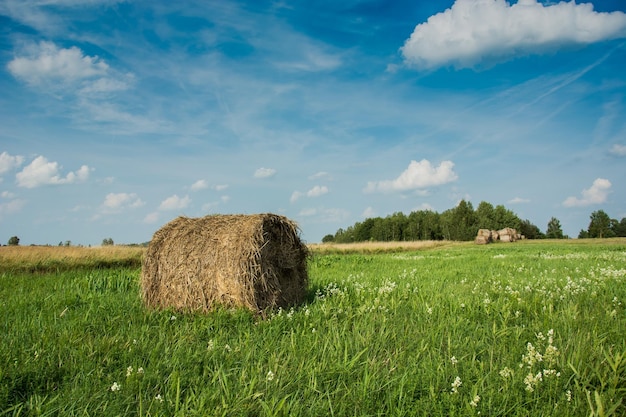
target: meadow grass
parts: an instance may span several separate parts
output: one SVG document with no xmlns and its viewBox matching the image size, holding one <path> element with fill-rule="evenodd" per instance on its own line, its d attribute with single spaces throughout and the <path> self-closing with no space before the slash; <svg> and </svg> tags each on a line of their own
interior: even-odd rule
<svg viewBox="0 0 626 417">
<path fill-rule="evenodd" d="M 309 263 L 311 286 L 308 302 L 296 308 L 271 312 L 265 320 L 244 310 L 218 310 L 207 315 L 145 310 L 139 297 L 139 268 L 64 268 L 46 273 L 29 273 L 22 269 L 0 271 L 0 416 L 288 416 L 452 416 L 457 415 L 552 416 L 625 415 L 626 380 L 626 239 L 589 243 L 543 242 L 481 246 L 463 245 L 428 250 L 388 253 L 314 254 Z"/>
</svg>

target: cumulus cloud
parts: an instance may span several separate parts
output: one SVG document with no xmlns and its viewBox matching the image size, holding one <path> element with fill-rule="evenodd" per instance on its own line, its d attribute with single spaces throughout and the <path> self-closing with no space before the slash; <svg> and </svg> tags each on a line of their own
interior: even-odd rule
<svg viewBox="0 0 626 417">
<path fill-rule="evenodd" d="M 81 49 L 75 46 L 68 48 L 60 48 L 52 42 L 43 41 L 39 43 L 27 45 L 20 54 L 8 63 L 7 68 L 12 75 L 33 87 L 45 86 L 56 90 L 65 89 L 70 85 L 75 85 L 81 94 L 103 93 L 128 89 L 128 81 L 134 77 L 130 74 L 123 76 L 114 73 L 106 62 L 97 56 L 86 56 Z"/>
<path fill-rule="evenodd" d="M 457 0 L 450 9 L 432 16 L 425 22 L 417 25 L 401 50 L 406 63 L 421 69 L 431 69 L 446 66 L 453 66 L 457 68 L 472 68 L 484 62 L 489 63 L 503 62 L 518 56 L 543 53 L 557 49 L 563 45 L 584 45 L 606 40 L 626 37 L 626 15 L 622 12 L 601 13 L 594 11 L 592 3 L 561 2 L 545 5 L 535 0 L 520 0 L 512 5 L 504 0 Z"/>
<path fill-rule="evenodd" d="M 162 201 L 159 207 L 159 210 L 164 211 L 179 210 L 188 207 L 191 202 L 189 196 L 180 197 L 175 194 L 169 197 Z"/>
<path fill-rule="evenodd" d="M 6 65 L 13 76 L 33 85 L 38 85 L 47 80 L 52 79 L 64 81 L 69 81 L 97 76 L 104 76 L 109 69 L 109 65 L 98 57 L 85 56 L 79 47 L 60 48 L 51 42 L 43 41 L 37 44 L 31 44 L 23 51 L 24 55 L 15 58 Z"/>
<path fill-rule="evenodd" d="M 296 201 L 300 198 L 304 196 L 311 198 L 318 197 L 328 193 L 329 191 L 328 187 L 316 185 L 305 193 L 304 192 L 296 191 L 293 192 L 289 202 L 293 202 L 292 203 Z"/>
<path fill-rule="evenodd" d="M 268 178 L 274 176 L 276 172 L 276 170 L 272 168 L 266 168 L 262 167 L 258 169 L 257 169 L 254 174 L 254 178 L 262 179 L 263 178 Z"/>
<path fill-rule="evenodd" d="M 90 168 L 86 165 L 81 166 L 77 171 L 68 173 L 64 178 L 59 172 L 61 168 L 57 162 L 49 162 L 44 156 L 38 156 L 20 172 L 16 174 L 17 185 L 21 187 L 30 188 L 46 185 L 51 185 L 68 184 L 85 181 L 88 179 Z"/>
<path fill-rule="evenodd" d="M 616 156 L 623 157 L 621 156 L 626 156 L 626 145 L 616 144 L 614 144 L 610 151 L 610 153 Z"/>
<path fill-rule="evenodd" d="M 606 202 L 612 184 L 609 180 L 601 178 L 597 178 L 589 189 L 584 189 L 582 192 L 582 198 L 578 198 L 571 196 L 562 202 L 565 207 L 576 207 L 587 206 L 595 204 L 600 204 Z"/>
<path fill-rule="evenodd" d="M 213 189 L 215 189 L 217 191 L 222 191 L 228 188 L 229 186 L 226 184 L 219 184 L 214 186 L 213 185 Z"/>
<path fill-rule="evenodd" d="M 190 189 L 193 191 L 197 191 L 208 188 L 208 184 L 206 180 L 201 179 L 201 180 L 196 181 L 195 183 L 191 185 Z"/>
<path fill-rule="evenodd" d="M 135 208 L 143 206 L 144 202 L 134 193 L 110 193 L 106 195 L 103 205 L 102 205 L 105 211 L 114 212 L 118 212 L 124 209 L 129 208 Z"/>
<path fill-rule="evenodd" d="M 5 151 L 0 154 L 0 175 L 5 173 L 13 169 L 15 169 L 22 165 L 24 158 L 18 155 L 14 156 L 10 155 Z"/>
<path fill-rule="evenodd" d="M 436 167 L 432 165 L 430 161 L 424 159 L 419 162 L 412 160 L 405 171 L 401 173 L 399 177 L 393 180 L 386 180 L 373 182 L 369 182 L 364 190 L 366 192 L 374 192 L 405 191 L 418 189 L 441 185 L 457 180 L 459 176 L 453 171 L 454 163 L 450 161 L 443 161 Z"/>
</svg>

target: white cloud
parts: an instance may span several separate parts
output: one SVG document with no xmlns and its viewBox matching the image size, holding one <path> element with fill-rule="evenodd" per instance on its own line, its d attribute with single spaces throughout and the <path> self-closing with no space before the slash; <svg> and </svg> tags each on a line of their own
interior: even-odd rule
<svg viewBox="0 0 626 417">
<path fill-rule="evenodd" d="M 614 144 L 610 151 L 610 153 L 616 156 L 626 156 L 626 145 L 616 144 Z"/>
<path fill-rule="evenodd" d="M 290 198 L 290 202 L 292 203 L 296 201 L 300 198 L 304 196 L 311 198 L 318 197 L 328 193 L 329 191 L 328 187 L 316 185 L 305 193 L 304 192 L 296 191 L 293 192 Z"/>
<path fill-rule="evenodd" d="M 364 218 L 369 218 L 376 217 L 377 214 L 375 210 L 371 207 L 367 207 L 363 212 L 361 216 Z"/>
<path fill-rule="evenodd" d="M 303 209 L 299 212 L 299 216 L 310 217 L 317 216 L 317 221 L 324 223 L 335 223 L 345 221 L 350 217 L 350 213 L 346 209 L 330 208 L 322 208 L 318 209 L 314 208 L 306 208 L 308 209 Z"/>
<path fill-rule="evenodd" d="M 0 154 L 0 175 L 5 173 L 11 170 L 20 167 L 24 160 L 24 157 L 19 155 L 12 156 L 5 151 Z"/>
<path fill-rule="evenodd" d="M 65 92 L 70 85 L 76 85 L 79 94 L 87 95 L 126 90 L 134 79 L 132 74 L 121 75 L 114 73 L 106 62 L 97 56 L 86 56 L 81 49 L 75 46 L 68 48 L 60 48 L 53 43 L 44 41 L 37 44 L 27 45 L 21 52 L 20 56 L 16 57 L 8 63 L 7 68 L 13 76 L 34 87 L 45 86 L 54 90 Z"/>
<path fill-rule="evenodd" d="M 320 171 L 308 177 L 308 179 L 313 180 L 324 179 L 328 180 L 332 180 L 332 176 L 327 172 L 323 171 Z"/>
<path fill-rule="evenodd" d="M 530 201 L 529 199 L 525 199 L 520 197 L 515 197 L 507 202 L 510 204 L 518 204 L 529 203 Z"/>
<path fill-rule="evenodd" d="M 294 191 L 291 196 L 290 198 L 290 202 L 293 203 L 303 196 L 305 194 L 299 191 Z"/>
<path fill-rule="evenodd" d="M 276 170 L 271 168 L 266 168 L 260 167 L 262 168 L 257 169 L 254 174 L 254 178 L 260 178 L 258 179 L 264 178 L 268 178 L 274 176 L 276 172 Z"/>
<path fill-rule="evenodd" d="M 23 206 L 25 205 L 25 200 L 16 199 L 5 203 L 0 203 L 0 218 L 4 215 L 14 213 L 20 211 Z"/>
<path fill-rule="evenodd" d="M 386 180 L 374 182 L 369 182 L 364 190 L 366 192 L 373 192 L 378 191 L 382 192 L 395 191 L 405 191 L 441 185 L 457 180 L 459 178 L 453 170 L 454 163 L 450 161 L 442 161 L 438 167 L 434 167 L 428 160 L 424 159 L 419 162 L 412 160 L 406 170 L 401 173 L 399 177 L 393 180 Z"/>
<path fill-rule="evenodd" d="M 106 195 L 103 205 L 102 205 L 105 211 L 119 212 L 120 211 L 127 208 L 137 208 L 143 206 L 145 203 L 134 193 L 110 193 Z"/>
<path fill-rule="evenodd" d="M 435 211 L 433 206 L 427 203 L 423 203 L 421 204 L 412 211 Z"/>
<path fill-rule="evenodd" d="M 201 180 L 196 181 L 195 183 L 191 185 L 190 189 L 193 191 L 197 191 L 208 188 L 208 184 L 206 180 L 201 179 Z"/>
<path fill-rule="evenodd" d="M 316 185 L 314 187 L 307 191 L 307 194 L 306 192 L 307 197 L 318 197 L 328 193 L 329 191 L 328 187 Z"/>
<path fill-rule="evenodd" d="M 188 207 L 191 202 L 189 196 L 182 197 L 182 198 L 175 194 L 175 195 L 169 197 L 162 201 L 158 209 L 162 211 L 179 210 Z"/>
<path fill-rule="evenodd" d="M 229 186 L 226 184 L 219 184 L 221 185 L 217 185 L 213 186 L 213 190 L 214 189 L 217 191 L 222 191 L 228 188 Z"/>
<path fill-rule="evenodd" d="M 9 199 L 14 197 L 14 194 L 8 191 L 2 191 L 4 192 L 0 193 L 0 197 Z"/>
<path fill-rule="evenodd" d="M 64 178 L 59 172 L 60 168 L 57 162 L 49 162 L 44 156 L 38 156 L 20 172 L 16 174 L 17 183 L 19 187 L 32 188 L 44 185 L 51 185 L 68 184 L 85 181 L 88 179 L 90 168 L 86 165 L 81 166 L 77 171 L 68 173 Z"/>
<path fill-rule="evenodd" d="M 6 65 L 12 75 L 32 85 L 38 85 L 47 80 L 60 80 L 64 82 L 97 76 L 104 76 L 109 68 L 108 64 L 98 57 L 85 56 L 81 49 L 74 46 L 69 48 L 58 48 L 53 42 L 42 42 L 30 45 L 24 50 L 25 56 L 16 57 Z"/>
<path fill-rule="evenodd" d="M 158 221 L 159 217 L 159 213 L 157 212 L 153 212 L 146 215 L 143 220 L 143 223 L 150 224 L 156 223 Z"/>
<path fill-rule="evenodd" d="M 457 68 L 471 68 L 484 61 L 491 62 L 502 62 L 520 56 L 531 54 L 539 54 L 556 49 L 560 46 L 575 44 L 584 45 L 605 40 L 626 37 L 626 15 L 622 12 L 603 13 L 595 12 L 591 3 L 576 4 L 575 1 L 544 5 L 534 0 L 521 0 L 512 5 L 506 0 L 457 0 L 450 9 L 432 16 L 425 22 L 417 25 L 409 38 L 401 49 L 406 63 L 421 69 L 429 69 L 451 65 Z"/>
<path fill-rule="evenodd" d="M 313 208 L 304 208 L 306 209 L 302 209 L 299 213 L 300 216 L 306 217 L 315 216 L 313 215 L 317 214 L 317 209 Z"/>
<path fill-rule="evenodd" d="M 578 198 L 571 196 L 566 199 L 562 204 L 566 207 L 588 206 L 591 205 L 604 203 L 607 199 L 612 184 L 609 180 L 601 178 L 597 178 L 589 189 L 584 189 L 582 192 L 582 198 Z"/>
</svg>

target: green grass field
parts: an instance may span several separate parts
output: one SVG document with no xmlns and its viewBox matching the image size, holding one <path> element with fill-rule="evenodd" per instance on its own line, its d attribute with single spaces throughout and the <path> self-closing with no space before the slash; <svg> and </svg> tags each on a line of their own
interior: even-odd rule
<svg viewBox="0 0 626 417">
<path fill-rule="evenodd" d="M 80 266 L 33 272 L 13 266 L 0 271 L 0 416 L 465 416 L 620 416 L 626 413 L 626 241 L 622 240 L 563 242 L 550 241 L 478 246 L 469 244 L 400 252 L 371 253 L 318 253 L 310 260 L 310 298 L 303 306 L 287 311 L 275 311 L 263 320 L 245 311 L 216 311 L 207 315 L 183 314 L 172 311 L 145 311 L 139 296 L 139 267 L 125 266 L 103 268 Z"/>
</svg>

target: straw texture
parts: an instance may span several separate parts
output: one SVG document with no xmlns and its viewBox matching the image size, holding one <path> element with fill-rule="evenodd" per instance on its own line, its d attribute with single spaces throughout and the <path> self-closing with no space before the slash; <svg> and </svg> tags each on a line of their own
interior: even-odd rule
<svg viewBox="0 0 626 417">
<path fill-rule="evenodd" d="M 286 217 L 273 214 L 258 214 L 254 215 L 212 215 L 200 218 L 179 217 L 168 223 L 155 233 L 148 247 L 143 263 L 141 283 L 143 301 L 148 307 L 196 311 L 208 311 L 219 305 L 226 307 L 245 307 L 256 312 L 275 307 L 285 307 L 302 302 L 306 294 L 308 283 L 307 264 L 308 250 L 300 239 L 298 226 Z"/>
</svg>

